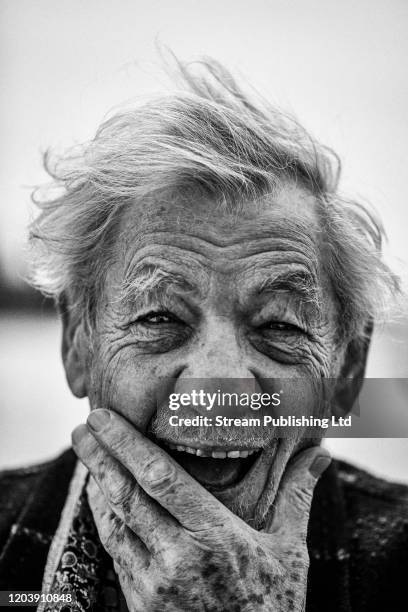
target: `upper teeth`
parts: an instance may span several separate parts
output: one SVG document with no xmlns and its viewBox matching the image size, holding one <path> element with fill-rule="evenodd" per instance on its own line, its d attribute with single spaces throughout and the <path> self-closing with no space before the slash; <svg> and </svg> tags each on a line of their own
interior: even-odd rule
<svg viewBox="0 0 408 612">
<path fill-rule="evenodd" d="M 225 451 L 221 450 L 204 450 L 182 445 L 177 445 L 170 443 L 166 443 L 170 448 L 175 450 L 182 451 L 199 456 L 206 457 L 211 457 L 220 459 L 223 458 L 245 458 L 254 453 L 260 449 L 241 450 L 237 449 Z"/>
</svg>

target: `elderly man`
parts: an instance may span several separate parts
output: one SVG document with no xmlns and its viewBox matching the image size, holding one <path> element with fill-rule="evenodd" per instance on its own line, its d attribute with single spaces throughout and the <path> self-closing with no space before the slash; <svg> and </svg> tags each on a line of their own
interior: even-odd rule
<svg viewBox="0 0 408 612">
<path fill-rule="evenodd" d="M 178 93 L 117 114 L 103 124 L 90 144 L 60 160 L 50 171 L 57 189 L 36 200 L 42 210 L 32 229 L 35 285 L 57 301 L 63 327 L 62 355 L 68 383 L 75 397 L 88 396 L 91 410 L 88 421 L 73 432 L 73 448 L 51 463 L 2 475 L 1 589 L 42 591 L 38 610 L 223 611 L 281 610 L 342 611 L 406 610 L 403 578 L 408 568 L 408 497 L 406 487 L 386 483 L 343 463 L 332 461 L 320 444 L 321 435 L 299 425 L 289 436 L 278 436 L 274 427 L 195 424 L 192 416 L 206 412 L 189 404 L 182 415 L 191 417 L 190 425 L 171 426 L 163 389 L 175 396 L 196 390 L 198 379 L 204 392 L 217 388 L 231 390 L 231 381 L 249 381 L 255 388 L 278 398 L 284 380 L 290 392 L 284 409 L 310 416 L 348 413 L 360 390 L 373 321 L 380 315 L 384 297 L 397 290 L 396 280 L 381 259 L 381 229 L 366 209 L 337 195 L 339 168 L 335 155 L 312 139 L 295 121 L 266 105 L 251 102 L 222 67 L 209 62 L 198 77 L 187 67 L 180 68 L 185 83 Z M 330 401 L 323 397 L 322 379 L 331 379 Z"/>
</svg>

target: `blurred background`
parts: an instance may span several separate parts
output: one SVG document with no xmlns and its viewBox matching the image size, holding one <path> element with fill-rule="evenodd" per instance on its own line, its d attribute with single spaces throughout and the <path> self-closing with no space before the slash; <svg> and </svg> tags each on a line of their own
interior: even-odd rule
<svg viewBox="0 0 408 612">
<path fill-rule="evenodd" d="M 148 0 L 0 0 L 0 104 L 1 188 L 0 211 L 0 469 L 48 459 L 68 445 L 72 428 L 87 416 L 87 403 L 69 396 L 59 356 L 60 328 L 51 305 L 24 284 L 26 226 L 33 212 L 30 202 L 31 188 L 48 180 L 41 167 L 41 152 L 50 147 L 57 150 L 88 139 L 109 110 L 125 101 L 143 99 L 170 88 L 161 71 L 155 41 L 170 47 L 182 59 L 194 59 L 206 54 L 217 58 L 273 102 L 294 113 L 315 136 L 334 148 L 343 159 L 342 191 L 372 202 L 381 213 L 389 239 L 389 251 L 397 260 L 407 260 L 406 236 L 408 216 L 406 198 L 408 78 L 408 3 L 404 0 L 292 0 L 205 0 Z M 408 439 L 329 440 L 331 452 L 388 478 L 408 482 Z M 408 325 L 402 320 L 376 331 L 367 373 L 369 377 L 404 378 L 408 373 Z"/>
</svg>

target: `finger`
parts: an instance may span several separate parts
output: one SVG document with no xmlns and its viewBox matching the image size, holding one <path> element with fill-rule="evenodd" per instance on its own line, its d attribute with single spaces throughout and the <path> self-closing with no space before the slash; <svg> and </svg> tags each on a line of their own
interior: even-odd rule
<svg viewBox="0 0 408 612">
<path fill-rule="evenodd" d="M 114 560 L 117 565 L 127 572 L 133 571 L 139 573 L 148 568 L 150 564 L 150 555 L 146 548 L 139 538 L 128 528 L 110 508 L 107 501 L 92 477 L 88 484 L 87 489 L 89 504 L 93 514 L 99 537 L 106 551 Z"/>
<path fill-rule="evenodd" d="M 307 528 L 314 488 L 319 478 L 332 461 L 328 452 L 323 448 L 316 446 L 300 453 L 287 468 L 279 490 L 272 522 L 266 529 L 269 533 L 286 533 L 306 541 Z"/>
<path fill-rule="evenodd" d="M 225 525 L 230 519 L 229 514 L 224 506 L 176 463 L 168 454 L 138 431 L 119 415 L 111 411 L 99 409 L 92 411 L 88 418 L 88 424 L 93 434 L 117 460 L 128 469 L 147 494 L 152 497 L 186 528 L 193 531 L 211 529 Z"/>
<path fill-rule="evenodd" d="M 85 425 L 80 425 L 73 433 L 73 445 L 78 456 L 89 470 L 116 516 L 140 537 L 149 550 L 153 553 L 157 553 L 165 546 L 170 546 L 170 538 L 179 527 L 169 514 L 149 497 L 141 488 L 130 473 L 100 445 Z"/>
</svg>

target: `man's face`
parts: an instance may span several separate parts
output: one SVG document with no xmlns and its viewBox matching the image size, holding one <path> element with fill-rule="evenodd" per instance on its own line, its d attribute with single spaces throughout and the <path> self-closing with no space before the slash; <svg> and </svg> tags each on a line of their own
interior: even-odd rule
<svg viewBox="0 0 408 612">
<path fill-rule="evenodd" d="M 103 407 L 115 410 L 169 451 L 176 460 L 225 504 L 247 521 L 255 519 L 273 499 L 288 460 L 297 450 L 311 443 L 300 428 L 291 438 L 276 440 L 272 428 L 182 428 L 169 427 L 167 408 L 156 403 L 165 379 L 174 379 L 172 393 L 191 391 L 192 379 L 200 379 L 208 391 L 214 391 L 214 379 L 253 379 L 256 389 L 270 393 L 280 391 L 270 379 L 299 378 L 313 380 L 337 374 L 338 352 L 335 345 L 336 313 L 329 283 L 323 272 L 316 213 L 313 198 L 297 187 L 287 186 L 275 195 L 256 204 L 250 203 L 239 212 L 227 213 L 210 201 L 168 201 L 159 198 L 129 208 L 123 215 L 113 263 L 108 270 L 104 295 L 101 299 L 87 378 L 87 390 L 92 408 Z M 293 393 L 284 406 L 288 413 L 317 414 L 319 401 L 315 393 Z M 212 453 L 226 453 L 239 450 L 240 458 L 213 458 Z"/>
</svg>

